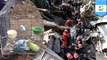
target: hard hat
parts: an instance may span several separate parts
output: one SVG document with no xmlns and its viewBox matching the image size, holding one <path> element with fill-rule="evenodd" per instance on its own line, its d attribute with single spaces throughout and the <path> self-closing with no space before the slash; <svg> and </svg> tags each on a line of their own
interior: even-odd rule
<svg viewBox="0 0 107 60">
<path fill-rule="evenodd" d="M 83 48 L 83 45 L 82 44 L 78 44 L 79 49 L 80 48 Z"/>
<path fill-rule="evenodd" d="M 68 59 L 72 59 L 73 58 L 72 54 L 68 53 L 67 52 L 67 57 Z"/>
<path fill-rule="evenodd" d="M 74 58 L 78 58 L 80 56 L 76 53 L 74 53 Z"/>
<path fill-rule="evenodd" d="M 63 31 L 68 33 L 68 30 L 66 29 Z"/>
<path fill-rule="evenodd" d="M 82 36 L 78 36 L 77 39 L 77 40 L 81 40 L 82 38 Z"/>
</svg>

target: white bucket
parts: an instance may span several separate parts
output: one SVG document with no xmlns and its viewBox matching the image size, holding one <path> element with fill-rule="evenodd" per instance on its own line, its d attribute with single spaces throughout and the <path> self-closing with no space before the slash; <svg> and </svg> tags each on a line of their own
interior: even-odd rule
<svg viewBox="0 0 107 60">
<path fill-rule="evenodd" d="M 17 31 L 15 30 L 8 30 L 7 33 L 9 38 L 11 39 L 15 39 L 17 35 Z"/>
</svg>

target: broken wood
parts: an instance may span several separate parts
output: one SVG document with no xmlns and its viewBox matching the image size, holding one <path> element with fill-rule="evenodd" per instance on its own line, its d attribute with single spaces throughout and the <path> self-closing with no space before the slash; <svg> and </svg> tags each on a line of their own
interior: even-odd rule
<svg viewBox="0 0 107 60">
<path fill-rule="evenodd" d="M 43 15 L 44 15 L 50 19 L 52 19 L 53 21 L 54 17 L 51 13 L 50 15 L 50 13 L 47 9 L 47 11 L 40 10 L 40 13 L 41 11 Z"/>
<path fill-rule="evenodd" d="M 47 9 L 39 8 L 37 8 L 38 10 L 43 11 L 49 11 Z"/>
<path fill-rule="evenodd" d="M 50 11 L 50 13 L 62 13 L 64 11 Z"/>
<path fill-rule="evenodd" d="M 70 29 L 70 27 L 65 26 L 61 26 L 53 22 L 48 22 L 50 21 L 43 20 L 43 24 L 46 26 L 54 27 L 58 28 L 62 30 L 63 29 Z"/>
<path fill-rule="evenodd" d="M 52 11 L 60 11 L 62 9 L 59 7 L 54 5 L 50 6 L 52 7 Z"/>
<path fill-rule="evenodd" d="M 44 12 L 40 12 L 42 17 L 44 18 L 42 19 L 50 20 L 51 20 L 51 19 L 47 17 L 47 16 L 42 13 Z"/>
</svg>

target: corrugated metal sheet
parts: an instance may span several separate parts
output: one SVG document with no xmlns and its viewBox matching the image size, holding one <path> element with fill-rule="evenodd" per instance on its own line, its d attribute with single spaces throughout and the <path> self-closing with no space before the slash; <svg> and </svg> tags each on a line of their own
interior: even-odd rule
<svg viewBox="0 0 107 60">
<path fill-rule="evenodd" d="M 45 52 L 41 59 L 42 60 L 63 60 L 63 59 L 51 50 L 48 48 L 47 48 L 43 50 L 45 51 Z"/>
<path fill-rule="evenodd" d="M 107 24 L 105 25 L 98 26 L 98 29 L 101 34 L 102 35 L 105 42 L 103 42 L 103 44 L 102 49 L 103 49 L 107 48 L 106 44 L 107 46 Z"/>
<path fill-rule="evenodd" d="M 45 48 L 41 50 L 42 51 L 37 52 L 33 60 L 64 60 L 54 52 L 48 48 Z"/>
</svg>

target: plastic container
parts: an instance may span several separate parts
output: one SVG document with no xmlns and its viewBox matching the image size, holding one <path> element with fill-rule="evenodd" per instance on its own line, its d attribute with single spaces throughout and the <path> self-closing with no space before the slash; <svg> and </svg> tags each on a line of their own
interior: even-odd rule
<svg viewBox="0 0 107 60">
<path fill-rule="evenodd" d="M 43 28 L 39 27 L 32 27 L 32 32 L 33 30 L 34 34 L 38 35 L 42 35 L 43 31 Z"/>
<path fill-rule="evenodd" d="M 32 52 L 36 52 L 39 51 L 40 47 L 38 45 L 31 42 L 27 42 L 29 43 L 27 44 L 30 49 Z"/>
</svg>

